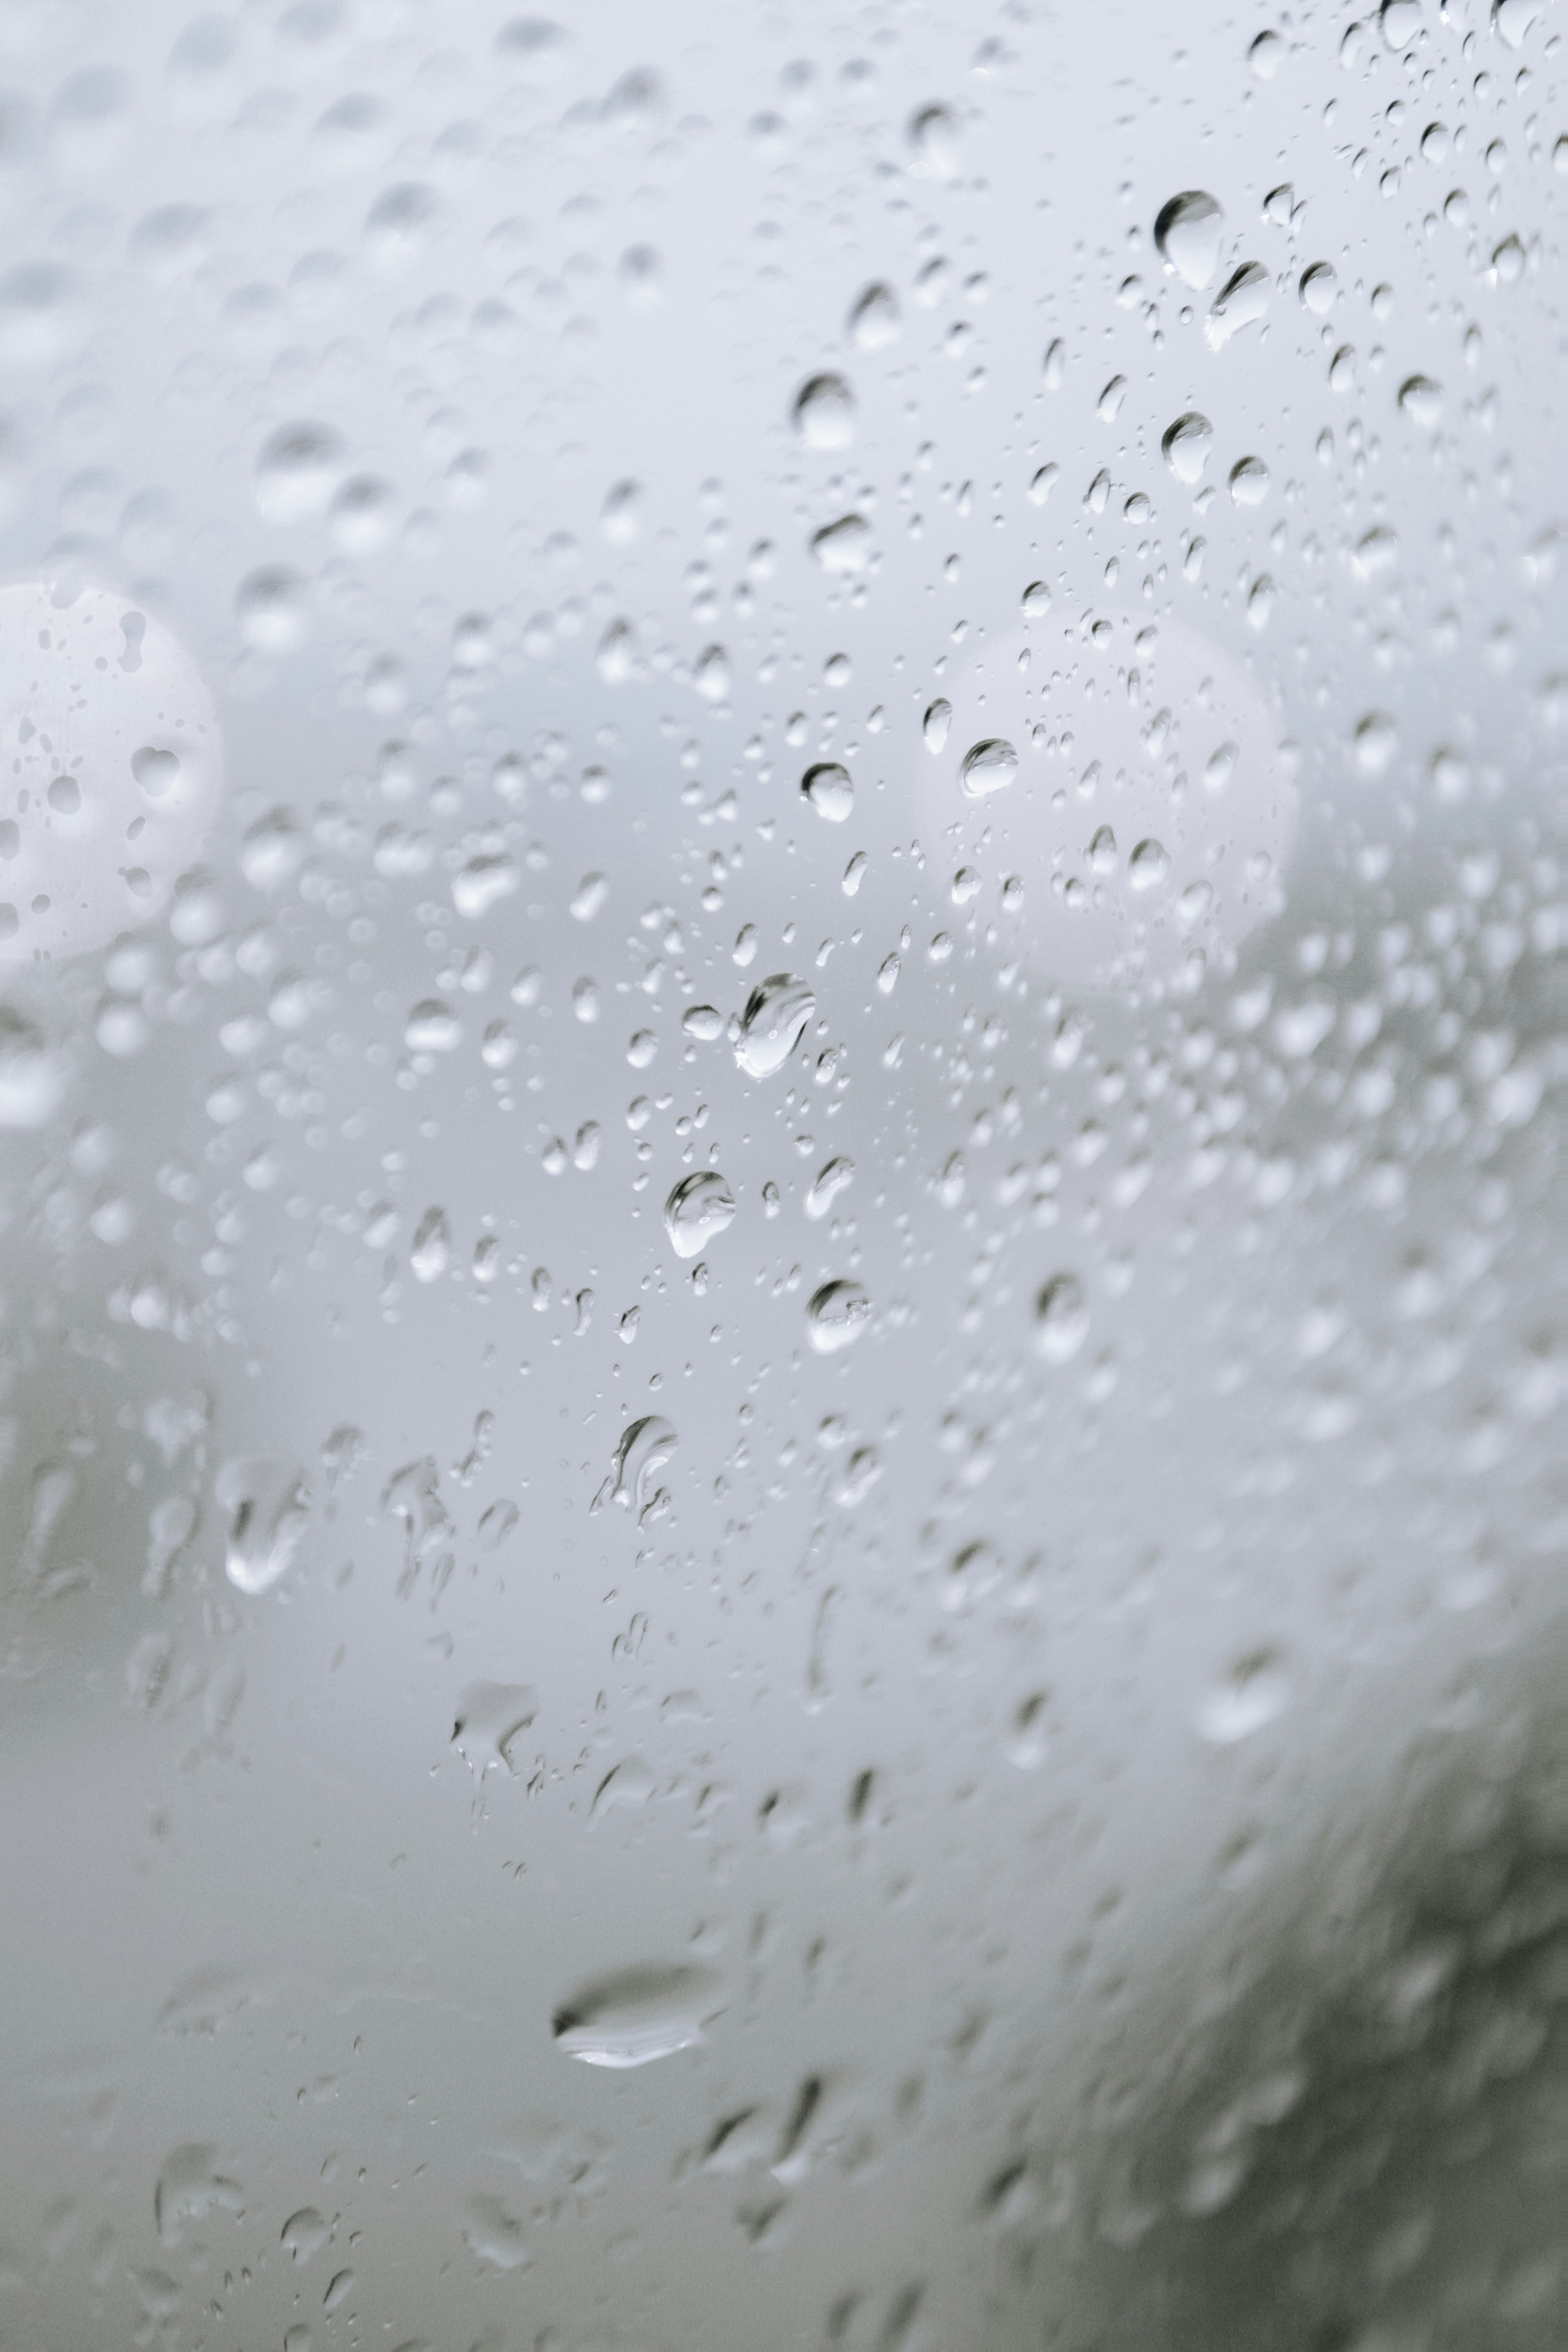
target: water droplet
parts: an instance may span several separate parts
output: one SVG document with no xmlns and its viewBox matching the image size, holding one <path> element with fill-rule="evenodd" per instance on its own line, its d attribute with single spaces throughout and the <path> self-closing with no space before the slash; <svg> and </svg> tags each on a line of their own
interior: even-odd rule
<svg viewBox="0 0 1568 2352">
<path fill-rule="evenodd" d="M 1036 1345 L 1038 1352 L 1051 1364 L 1065 1364 L 1079 1350 L 1089 1328 L 1089 1314 L 1080 1281 L 1069 1272 L 1059 1273 L 1049 1279 L 1038 1293 L 1036 1304 Z"/>
<path fill-rule="evenodd" d="M 458 1697 L 450 1742 L 481 1780 L 491 1765 L 502 1767 L 510 1775 L 514 1769 L 510 1745 L 520 1732 L 532 1723 L 538 1712 L 538 1695 L 531 1686 L 482 1681 L 470 1684 Z"/>
<path fill-rule="evenodd" d="M 881 282 L 872 282 L 858 298 L 849 314 L 848 325 L 851 337 L 861 349 L 870 351 L 883 348 L 897 337 L 900 327 L 900 314 L 896 296 L 890 287 Z"/>
<path fill-rule="evenodd" d="M 854 437 L 855 403 L 852 388 L 843 376 L 834 373 L 824 373 L 811 377 L 797 392 L 791 413 L 795 427 L 806 447 L 820 450 L 837 450 L 847 446 Z"/>
<path fill-rule="evenodd" d="M 678 1256 L 686 1259 L 696 1257 L 710 1239 L 729 1226 L 736 1213 L 736 1204 L 724 1178 L 714 1171 L 698 1171 L 677 1182 L 667 1201 L 663 1216 L 666 1228 Z"/>
<path fill-rule="evenodd" d="M 951 702 L 940 697 L 926 709 L 922 723 L 922 737 L 928 751 L 934 754 L 939 753 L 946 747 L 952 716 Z"/>
<path fill-rule="evenodd" d="M 1247 49 L 1247 59 L 1253 72 L 1259 79 L 1269 80 L 1273 79 L 1284 59 L 1285 47 L 1281 37 L 1271 30 L 1266 30 L 1256 37 Z"/>
<path fill-rule="evenodd" d="M 1233 741 L 1227 741 L 1215 749 L 1205 762 L 1204 772 L 1204 782 L 1208 791 L 1217 793 L 1226 788 L 1235 772 L 1239 753 L 1238 746 Z"/>
<path fill-rule="evenodd" d="M 47 1043 L 42 1029 L 9 1006 L 0 1005 L 0 1129 L 30 1129 L 42 1126 L 53 1113 L 65 1093 L 68 1072 L 64 1057 Z"/>
<path fill-rule="evenodd" d="M 801 792 L 821 816 L 832 823 L 843 823 L 851 814 L 854 804 L 854 785 L 847 770 L 837 762 L 822 762 L 810 767 L 802 778 Z"/>
<path fill-rule="evenodd" d="M 1420 26 L 1422 11 L 1419 0 L 1381 0 L 1380 26 L 1384 39 L 1390 50 L 1402 51 L 1415 37 Z"/>
<path fill-rule="evenodd" d="M 1216 298 L 1205 323 L 1205 334 L 1212 349 L 1222 349 L 1237 331 L 1266 315 L 1271 285 L 1267 272 L 1257 263 L 1245 263 L 1233 273 Z"/>
<path fill-rule="evenodd" d="M 449 1263 L 451 1241 L 448 1221 L 440 1206 L 433 1206 L 425 1213 L 414 1234 L 410 1251 L 410 1268 L 416 1280 L 424 1284 L 434 1283 L 445 1273 Z"/>
<path fill-rule="evenodd" d="M 699 1042 L 711 1042 L 723 1034 L 726 1024 L 723 1014 L 715 1007 L 699 1004 L 689 1008 L 682 1018 L 682 1034 Z"/>
<path fill-rule="evenodd" d="M 1217 267 L 1224 226 L 1224 213 L 1215 200 L 1205 191 L 1193 190 L 1175 194 L 1161 210 L 1155 222 L 1155 243 L 1163 259 L 1193 289 L 1201 289 L 1210 282 Z"/>
<path fill-rule="evenodd" d="M 1092 870 L 1101 876 L 1108 875 L 1114 870 L 1117 861 L 1117 846 L 1113 830 L 1107 824 L 1098 829 L 1089 845 L 1088 861 Z"/>
<path fill-rule="evenodd" d="M 953 180 L 959 170 L 958 150 L 961 125 L 952 109 L 938 102 L 919 109 L 909 123 L 908 137 L 916 160 L 916 168 L 938 179 Z"/>
<path fill-rule="evenodd" d="M 720 704 L 726 699 L 731 688 L 731 665 L 728 652 L 722 646 L 715 644 L 705 648 L 697 660 L 692 672 L 692 684 L 700 697 L 710 703 Z"/>
<path fill-rule="evenodd" d="M 315 2208 L 304 2208 L 290 2215 L 281 2227 L 280 2241 L 296 2264 L 305 2263 L 329 2241 L 330 2228 L 322 2215 Z"/>
<path fill-rule="evenodd" d="M 752 992 L 746 1005 L 736 1046 L 736 1060 L 750 1076 L 760 1078 L 772 1076 L 784 1066 L 816 1013 L 816 999 L 809 985 L 784 972 L 766 978 Z"/>
<path fill-rule="evenodd" d="M 823 1284 L 812 1297 L 807 1307 L 808 1334 L 812 1347 L 821 1354 L 833 1354 L 846 1349 L 858 1338 L 870 1317 L 870 1301 L 861 1286 L 852 1280 L 839 1279 Z"/>
<path fill-rule="evenodd" d="M 595 1501 L 612 1500 L 629 1511 L 638 1523 L 668 1508 L 668 1494 L 658 1485 L 658 1474 L 668 1465 L 679 1443 L 678 1434 L 671 1423 L 660 1416 L 648 1414 L 635 1421 L 624 1431 L 615 1453 L 613 1480 Z"/>
<path fill-rule="evenodd" d="M 1231 470 L 1228 485 L 1233 502 L 1241 507 L 1252 507 L 1261 503 L 1267 495 L 1269 482 L 1268 468 L 1261 458 L 1249 456 L 1239 460 Z"/>
<path fill-rule="evenodd" d="M 586 1986 L 563 2002 L 552 2021 L 556 2047 L 584 2063 L 616 2069 L 638 2067 L 697 2044 L 714 2015 L 718 1979 L 709 1971 L 693 1966 L 652 1964 L 630 1968 Z"/>
<path fill-rule="evenodd" d="M 1526 265 L 1526 253 L 1518 234 L 1510 234 L 1492 250 L 1491 266 L 1500 284 L 1510 285 L 1516 283 L 1522 275 Z"/>
<path fill-rule="evenodd" d="M 1115 423 L 1123 404 L 1128 387 L 1125 376 L 1119 374 L 1109 381 L 1101 392 L 1096 405 L 1096 414 L 1100 420 L 1106 423 Z"/>
<path fill-rule="evenodd" d="M 1017 753 L 1011 743 L 998 737 L 975 743 L 964 756 L 960 772 L 961 788 L 966 797 L 976 799 L 988 796 L 1011 784 L 1018 766 Z"/>
<path fill-rule="evenodd" d="M 1044 582 L 1036 581 L 1026 585 L 1022 597 L 1022 608 L 1026 617 L 1038 618 L 1048 611 L 1051 600 L 1048 587 Z"/>
<path fill-rule="evenodd" d="M 1323 316 L 1331 309 L 1337 294 L 1337 273 L 1330 263 L 1324 261 L 1311 265 L 1303 272 L 1300 284 L 1300 297 L 1304 306 L 1317 316 Z"/>
<path fill-rule="evenodd" d="M 413 1007 L 405 1021 L 404 1035 L 405 1044 L 411 1051 L 421 1053 L 446 1052 L 453 1050 L 461 1041 L 462 1025 L 447 1005 L 438 999 L 427 999 Z"/>
<path fill-rule="evenodd" d="M 280 427 L 265 444 L 258 462 L 255 494 L 257 507 L 267 520 L 284 525 L 300 522 L 324 512 L 342 482 L 347 458 L 342 436 L 328 425 L 299 421 Z"/>
<path fill-rule="evenodd" d="M 1197 1714 L 1197 1728 L 1204 1738 L 1214 1745 L 1232 1745 L 1243 1740 L 1276 1719 L 1285 1707 L 1289 1695 L 1289 1679 L 1277 1652 L 1262 1649 L 1236 1660 L 1203 1700 Z"/>
<path fill-rule="evenodd" d="M 1398 404 L 1402 412 L 1424 430 L 1434 430 L 1440 417 L 1442 404 L 1441 387 L 1436 382 L 1422 374 L 1413 374 L 1402 383 L 1398 395 Z"/>
<path fill-rule="evenodd" d="M 1162 452 L 1172 473 L 1186 486 L 1196 485 L 1204 471 L 1213 437 L 1213 428 L 1205 416 L 1196 411 L 1184 414 L 1170 425 L 1162 438 Z"/>
<path fill-rule="evenodd" d="M 131 763 L 132 775 L 139 787 L 153 800 L 162 800 L 171 792 L 180 776 L 181 765 L 178 755 L 168 748 L 144 746 L 132 754 Z"/>
<path fill-rule="evenodd" d="M 1357 723 L 1353 739 L 1353 757 L 1358 772 L 1368 778 L 1377 778 L 1385 773 L 1393 760 L 1397 745 L 1397 732 L 1393 720 L 1385 713 L 1372 712 Z"/>
<path fill-rule="evenodd" d="M 1151 837 L 1139 842 L 1133 848 L 1129 862 L 1129 880 L 1133 890 L 1146 891 L 1158 886 L 1166 878 L 1170 865 L 1169 855 L 1159 841 Z"/>
<path fill-rule="evenodd" d="M 277 655 L 294 650 L 304 642 L 308 625 L 308 591 L 299 573 L 285 566 L 268 566 L 252 572 L 242 583 L 236 599 L 237 618 L 242 640 L 258 652 Z"/>
<path fill-rule="evenodd" d="M 864 571 L 870 558 L 870 527 L 859 515 L 851 513 L 815 532 L 810 542 L 811 551 L 826 571 L 836 575 L 853 575 Z"/>
<path fill-rule="evenodd" d="M 805 1205 L 807 1216 L 818 1221 L 827 1214 L 836 1197 L 852 1182 L 854 1175 L 853 1161 L 843 1156 L 831 1159 L 819 1171 L 807 1192 Z"/>
<path fill-rule="evenodd" d="M 300 1553 L 310 1521 L 310 1486 L 297 1466 L 280 1459 L 248 1457 L 228 1461 L 218 1474 L 215 1491 L 219 1507 L 231 1515 L 226 1548 L 226 1570 L 230 1583 L 251 1597 L 264 1593 L 289 1570 Z"/>
<path fill-rule="evenodd" d="M 154 2192 L 154 2221 L 164 2247 L 178 2245 L 183 2223 L 203 2221 L 216 2210 L 241 2216 L 245 2210 L 243 2191 L 236 2181 L 216 2171 L 216 2148 L 207 2144 L 187 2144 L 174 2150 L 162 2168 Z"/>
</svg>

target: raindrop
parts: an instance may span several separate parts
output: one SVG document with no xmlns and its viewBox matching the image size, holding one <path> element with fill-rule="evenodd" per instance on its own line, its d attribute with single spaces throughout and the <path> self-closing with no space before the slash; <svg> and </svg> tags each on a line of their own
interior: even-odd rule
<svg viewBox="0 0 1568 2352">
<path fill-rule="evenodd" d="M 870 1317 L 870 1302 L 860 1284 L 840 1278 L 822 1285 L 812 1297 L 807 1307 L 808 1333 L 812 1347 L 821 1354 L 834 1354 L 847 1348 L 858 1338 Z"/>
<path fill-rule="evenodd" d="M 843 823 L 851 814 L 854 804 L 854 786 L 848 772 L 837 762 L 823 762 L 808 768 L 802 779 L 801 793 L 820 815 L 832 823 Z"/>
<path fill-rule="evenodd" d="M 1088 1332 L 1089 1315 L 1080 1282 L 1072 1273 L 1061 1272 L 1050 1278 L 1038 1293 L 1036 1304 L 1036 1348 L 1047 1362 L 1065 1364 L 1079 1351 Z"/>
<path fill-rule="evenodd" d="M 1405 380 L 1399 390 L 1398 404 L 1402 412 L 1423 429 L 1430 431 L 1436 427 L 1441 414 L 1442 397 L 1441 387 L 1436 382 L 1422 374 L 1415 374 Z"/>
<path fill-rule="evenodd" d="M 1214 431 L 1207 418 L 1196 411 L 1185 413 L 1168 427 L 1162 440 L 1162 451 L 1169 469 L 1183 483 L 1192 487 L 1198 482 L 1205 467 Z"/>
<path fill-rule="evenodd" d="M 563 2003 L 552 2021 L 556 2047 L 584 2063 L 614 2069 L 636 2068 L 697 2044 L 713 2015 L 718 1982 L 710 1972 L 689 1965 L 653 1965 L 629 1968 L 583 1988 Z"/>
<path fill-rule="evenodd" d="M 1385 773 L 1393 760 L 1397 743 L 1397 734 L 1393 719 L 1384 714 L 1374 712 L 1363 717 L 1354 730 L 1353 753 L 1355 767 L 1363 777 L 1374 779 Z"/>
<path fill-rule="evenodd" d="M 1205 765 L 1204 781 L 1206 790 L 1216 793 L 1224 790 L 1234 773 L 1239 754 L 1238 746 L 1233 741 L 1226 741 L 1211 754 Z"/>
<path fill-rule="evenodd" d="M 664 1213 L 665 1226 L 677 1255 L 683 1259 L 695 1258 L 711 1238 L 728 1227 L 736 1213 L 736 1203 L 722 1175 L 711 1171 L 699 1171 L 678 1181 L 667 1200 Z"/>
<path fill-rule="evenodd" d="M 1233 502 L 1239 506 L 1252 507 L 1260 504 L 1267 496 L 1269 481 L 1268 468 L 1261 458 L 1249 456 L 1239 459 L 1231 470 L 1228 486 Z"/>
<path fill-rule="evenodd" d="M 531 1686 L 482 1681 L 470 1684 L 458 1697 L 450 1741 L 480 1780 L 493 1764 L 510 1773 L 514 1769 L 510 1748 L 518 1734 L 533 1722 L 538 1711 L 538 1695 Z"/>
<path fill-rule="evenodd" d="M 41 1030 L 12 1008 L 0 1003 L 0 1129 L 30 1129 L 42 1126 L 57 1108 L 65 1092 L 68 1072 L 64 1059 L 50 1047 Z"/>
<path fill-rule="evenodd" d="M 1399 51 L 1407 47 L 1419 30 L 1421 16 L 1420 0 L 1381 0 L 1380 26 L 1384 39 L 1391 50 Z"/>
<path fill-rule="evenodd" d="M 264 1593 L 288 1571 L 299 1555 L 310 1520 L 309 1486 L 296 1466 L 281 1460 L 252 1456 L 226 1463 L 216 1482 L 216 1502 L 231 1516 L 226 1547 L 226 1571 L 231 1584 L 251 1597 Z"/>
<path fill-rule="evenodd" d="M 1113 829 L 1107 824 L 1098 829 L 1088 846 L 1088 861 L 1092 870 L 1103 877 L 1114 871 L 1117 860 L 1117 847 Z"/>
<path fill-rule="evenodd" d="M 964 756 L 960 772 L 961 790 L 970 799 L 984 798 L 1002 790 L 1012 782 L 1019 763 L 1014 745 L 1003 739 L 987 739 L 974 744 Z"/>
<path fill-rule="evenodd" d="M 850 513 L 815 532 L 810 542 L 812 553 L 826 572 L 837 575 L 855 575 L 866 569 L 870 554 L 870 528 L 862 517 Z"/>
<path fill-rule="evenodd" d="M 852 1182 L 854 1175 L 853 1162 L 846 1157 L 837 1157 L 826 1162 L 814 1181 L 805 1198 L 805 1211 L 808 1217 L 818 1221 L 827 1214 L 836 1197 Z"/>
<path fill-rule="evenodd" d="M 922 720 L 922 735 L 927 750 L 935 755 L 946 748 L 952 714 L 951 702 L 939 698 L 927 708 Z"/>
<path fill-rule="evenodd" d="M 809 985 L 784 972 L 765 979 L 752 991 L 746 1006 L 736 1047 L 736 1060 L 750 1076 L 760 1078 L 772 1076 L 784 1066 L 816 1013 L 816 999 Z"/>
<path fill-rule="evenodd" d="M 647 1415 L 632 1423 L 622 1434 L 614 1456 L 614 1473 L 607 1497 L 629 1511 L 640 1524 L 646 1513 L 661 1505 L 668 1505 L 668 1493 L 658 1486 L 658 1475 L 668 1463 L 678 1444 L 678 1433 L 670 1423 L 659 1415 Z"/>
<path fill-rule="evenodd" d="M 1237 1660 L 1205 1696 L 1198 1710 L 1197 1727 L 1203 1738 L 1214 1745 L 1234 1745 L 1263 1728 L 1283 1711 L 1289 1696 L 1289 1682 L 1279 1657 L 1273 1650 L 1263 1649 Z"/>
<path fill-rule="evenodd" d="M 1129 879 L 1133 890 L 1147 891 L 1163 881 L 1169 870 L 1170 861 L 1168 854 L 1158 839 L 1147 838 L 1135 845 L 1129 861 Z"/>
<path fill-rule="evenodd" d="M 847 447 L 854 436 L 855 404 L 852 389 L 845 378 L 834 373 L 824 373 L 811 377 L 796 394 L 792 413 L 794 426 L 806 447 L 820 450 L 836 450 Z"/>
<path fill-rule="evenodd" d="M 1225 217 L 1215 197 L 1201 190 L 1192 190 L 1176 194 L 1161 210 L 1155 222 L 1155 243 L 1163 259 L 1191 289 L 1201 289 L 1210 282 L 1217 267 Z"/>
<path fill-rule="evenodd" d="M 1268 310 L 1270 289 L 1268 275 L 1258 263 L 1245 263 L 1233 273 L 1213 304 L 1205 326 L 1205 335 L 1212 348 L 1220 349 L 1240 330 L 1262 318 Z"/>
<path fill-rule="evenodd" d="M 347 459 L 342 436 L 323 423 L 297 422 L 281 426 L 264 445 L 258 464 L 255 489 L 256 505 L 266 520 L 279 524 L 293 524 L 324 512 L 341 484 Z"/>
<path fill-rule="evenodd" d="M 1332 266 L 1326 261 L 1313 264 L 1303 272 L 1300 285 L 1300 297 L 1304 306 L 1317 316 L 1325 315 L 1332 307 L 1337 293 L 1337 275 Z"/>
<path fill-rule="evenodd" d="M 144 746 L 132 754 L 131 763 L 132 777 L 150 799 L 160 800 L 166 796 L 180 777 L 181 764 L 178 755 L 167 748 Z M 51 787 L 50 798 L 53 802 L 55 787 Z"/>
<path fill-rule="evenodd" d="M 956 114 L 947 106 L 937 102 L 919 110 L 910 120 L 908 131 L 909 140 L 915 155 L 917 168 L 938 179 L 952 180 L 957 176 L 960 127 Z"/>
<path fill-rule="evenodd" d="M 852 339 L 862 350 L 871 351 L 884 347 L 897 337 L 900 327 L 900 315 L 897 297 L 886 283 L 874 282 L 864 289 L 849 312 L 848 326 Z"/>
</svg>

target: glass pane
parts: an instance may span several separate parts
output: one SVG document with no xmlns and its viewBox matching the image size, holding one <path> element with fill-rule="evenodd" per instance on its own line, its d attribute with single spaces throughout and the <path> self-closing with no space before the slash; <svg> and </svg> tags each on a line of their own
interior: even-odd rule
<svg viewBox="0 0 1568 2352">
<path fill-rule="evenodd" d="M 1317 10 L 578 7 L 554 23 L 473 0 L 258 0 L 224 14 L 13 0 L 0 22 L 0 893 L 5 1572 L 0 2341 L 304 2352 L 619 2352 L 821 2344 L 856 2352 L 1247 2344 L 1363 2352 L 1560 2343 L 1568 2174 L 1568 1755 L 1562 1710 L 1563 648 L 1561 275 L 1568 123 L 1558 12 L 1545 0 L 1392 0 L 1359 21 Z"/>
</svg>

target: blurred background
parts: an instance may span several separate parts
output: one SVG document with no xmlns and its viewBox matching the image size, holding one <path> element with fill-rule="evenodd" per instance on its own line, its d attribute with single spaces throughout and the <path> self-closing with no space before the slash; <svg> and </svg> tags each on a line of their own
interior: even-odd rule
<svg viewBox="0 0 1568 2352">
<path fill-rule="evenodd" d="M 549 22 L 479 0 L 259 0 L 226 13 L 7 0 L 0 10 L 0 2345 L 411 2352 L 941 2351 L 1270 2343 L 1302 2352 L 1559 2344 L 1568 2305 L 1568 1811 L 1562 1441 L 1565 652 L 1563 253 L 1568 93 L 1551 0 L 1344 8 L 581 8 Z"/>
</svg>

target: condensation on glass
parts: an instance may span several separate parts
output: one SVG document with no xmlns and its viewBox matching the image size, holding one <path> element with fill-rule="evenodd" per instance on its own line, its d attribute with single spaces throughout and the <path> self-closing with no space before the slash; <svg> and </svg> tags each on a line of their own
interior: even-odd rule
<svg viewBox="0 0 1568 2352">
<path fill-rule="evenodd" d="M 1271 7 L 574 9 L 553 22 L 476 0 L 258 0 L 226 11 L 10 0 L 0 18 L 0 2342 L 197 2352 L 640 2352 L 800 2346 L 897 2352 L 1258 2344 L 1324 2352 L 1557 2346 L 1568 2314 L 1568 1804 L 1562 1458 L 1565 629 L 1563 305 L 1568 89 L 1554 0 Z"/>
</svg>

